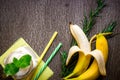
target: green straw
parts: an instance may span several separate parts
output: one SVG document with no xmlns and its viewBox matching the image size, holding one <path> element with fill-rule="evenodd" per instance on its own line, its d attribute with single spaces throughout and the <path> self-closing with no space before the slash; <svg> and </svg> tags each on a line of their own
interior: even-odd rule
<svg viewBox="0 0 120 80">
<path fill-rule="evenodd" d="M 39 77 L 46 68 L 49 63 L 50 63 L 52 59 L 59 50 L 61 48 L 62 44 L 63 43 L 59 43 L 58 45 L 52 53 L 46 62 L 42 67 L 35 77 L 34 80 L 38 80 Z"/>
</svg>

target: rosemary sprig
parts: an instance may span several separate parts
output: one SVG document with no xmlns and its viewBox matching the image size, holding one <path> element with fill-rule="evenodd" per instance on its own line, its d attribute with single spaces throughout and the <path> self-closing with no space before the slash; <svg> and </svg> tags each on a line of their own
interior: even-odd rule
<svg viewBox="0 0 120 80">
<path fill-rule="evenodd" d="M 61 53 L 61 59 L 62 65 L 61 63 L 62 67 L 61 65 L 62 72 L 61 73 L 61 77 L 65 77 L 66 76 L 72 72 L 74 68 L 76 63 L 77 63 L 78 56 L 77 52 L 75 55 L 73 55 L 70 61 L 68 66 L 66 66 L 67 53 L 68 52 L 64 51 L 62 52 Z M 73 63 L 73 61 L 74 61 L 74 62 Z"/>
<path fill-rule="evenodd" d="M 103 0 L 97 0 L 97 8 L 95 10 L 91 10 L 89 15 L 88 18 L 85 14 L 84 18 L 83 23 L 83 29 L 84 33 L 88 36 L 90 31 L 94 25 L 95 24 L 96 16 L 97 18 L 100 12 L 105 6 L 105 4 Z M 72 72 L 74 68 L 76 63 L 77 63 L 77 59 L 76 60 L 72 60 L 72 64 L 71 64 L 68 66 L 65 65 L 67 57 L 67 53 L 66 52 L 62 52 L 61 54 L 62 70 L 61 76 L 64 77 L 71 73 Z M 103 32 L 113 32 L 114 27 L 115 29 L 116 23 L 117 22 L 112 22 L 112 23 L 108 25 L 109 26 L 102 31 Z M 77 45 L 77 43 L 75 39 L 73 38 L 72 37 L 71 46 L 76 45 Z M 77 57 L 79 56 L 75 55 L 74 54 L 73 58 L 79 58 Z"/>
<path fill-rule="evenodd" d="M 113 22 L 109 24 L 108 23 L 108 27 L 104 28 L 102 32 L 102 33 L 113 32 L 113 30 L 116 26 L 117 24 L 115 20 L 114 22 Z"/>
<path fill-rule="evenodd" d="M 112 33 L 114 28 L 116 27 L 117 23 L 116 21 L 113 22 L 108 24 L 108 27 L 104 28 L 102 32 L 103 33 L 111 32 Z M 119 34 L 110 34 L 112 35 L 107 35 L 106 38 L 109 39 Z"/>
<path fill-rule="evenodd" d="M 97 0 L 97 8 L 95 10 L 91 10 L 88 17 L 85 15 L 84 14 L 83 25 L 83 29 L 84 33 L 88 36 L 90 31 L 94 25 L 95 23 L 95 18 L 98 17 L 98 16 L 100 12 L 105 6 L 105 4 L 103 0 Z M 71 45 L 71 46 L 76 45 L 77 45 L 77 43 L 74 38 L 72 38 Z"/>
<path fill-rule="evenodd" d="M 89 16 L 90 17 L 84 16 L 83 25 L 83 30 L 86 35 L 88 35 L 90 30 L 91 30 L 95 23 L 95 19 L 99 14 L 101 10 L 105 7 L 104 1 L 102 0 L 97 0 L 97 8 L 95 10 L 91 10 Z M 62 77 L 64 77 L 73 71 L 73 70 L 75 66 L 76 65 L 72 65 L 71 63 L 72 67 L 71 65 L 72 69 L 68 68 L 69 67 L 65 65 L 67 57 L 67 53 L 63 52 L 61 54 L 61 58 L 62 62 L 61 60 L 62 64 L 62 74 L 61 72 Z M 76 45 L 77 45 L 77 43 L 73 37 L 72 39 L 71 46 Z M 77 56 L 73 56 L 77 58 L 79 57 Z M 77 63 L 72 63 L 75 64 Z M 77 60 L 76 59 L 76 61 L 77 61 Z"/>
<path fill-rule="evenodd" d="M 84 18 L 83 23 L 83 30 L 86 35 L 88 35 L 93 26 L 94 26 L 95 22 L 95 18 L 98 17 L 98 16 L 100 12 L 105 6 L 105 4 L 103 0 L 97 0 L 97 8 L 95 10 L 91 10 L 89 15 L 88 18 L 85 14 Z"/>
<path fill-rule="evenodd" d="M 61 63 L 62 67 L 61 65 L 62 70 L 61 75 L 62 77 L 67 76 L 68 73 L 69 75 L 70 70 L 67 68 L 66 68 L 65 64 L 66 66 L 67 53 L 68 52 L 65 51 L 61 52 L 61 59 L 62 65 Z"/>
</svg>

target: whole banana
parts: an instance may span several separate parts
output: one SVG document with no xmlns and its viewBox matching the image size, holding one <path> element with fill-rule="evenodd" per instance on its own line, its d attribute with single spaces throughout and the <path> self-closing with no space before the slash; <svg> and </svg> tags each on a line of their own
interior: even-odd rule
<svg viewBox="0 0 120 80">
<path fill-rule="evenodd" d="M 69 79 L 70 80 L 95 80 L 97 77 L 98 79 L 98 77 L 100 74 L 100 72 L 102 76 L 103 74 L 105 77 L 106 73 L 105 69 L 102 68 L 103 69 L 103 73 L 101 73 L 98 66 L 100 66 L 102 64 L 106 63 L 108 56 L 108 44 L 106 38 L 102 35 L 104 34 L 99 33 L 101 34 L 99 34 L 93 37 L 96 37 L 96 49 L 101 51 L 102 54 L 104 59 L 104 62 L 100 62 L 102 63 L 100 64 L 99 65 L 95 59 L 94 60 L 88 69 L 83 73 L 79 76 L 78 77 Z M 103 65 L 104 67 L 105 68 L 105 65 Z"/>
<path fill-rule="evenodd" d="M 66 77 L 63 79 L 69 79 L 67 78 L 78 76 L 86 70 L 89 64 L 91 57 L 92 56 L 87 56 L 87 57 L 83 54 L 81 53 L 86 53 L 86 54 L 90 52 L 91 50 L 90 44 L 86 36 L 81 28 L 77 25 L 70 24 L 70 30 L 73 36 L 77 42 L 78 46 L 81 50 L 82 51 L 79 51 L 79 56 L 77 63 L 72 73 L 70 74 Z M 76 54 L 74 53 L 78 52 L 76 49 L 76 51 L 74 50 L 75 46 L 71 47 L 71 49 L 69 51 L 68 57 L 66 63 L 67 66 L 73 54 Z"/>
</svg>

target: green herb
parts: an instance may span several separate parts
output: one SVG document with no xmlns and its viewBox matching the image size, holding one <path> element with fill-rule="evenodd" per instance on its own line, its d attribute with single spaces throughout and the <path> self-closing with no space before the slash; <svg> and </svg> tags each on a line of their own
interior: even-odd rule
<svg viewBox="0 0 120 80">
<path fill-rule="evenodd" d="M 89 15 L 88 18 L 85 14 L 84 18 L 83 23 L 83 30 L 86 35 L 88 35 L 93 26 L 94 26 L 96 17 L 98 17 L 98 16 L 100 12 L 105 6 L 105 4 L 103 0 L 97 0 L 97 8 L 95 10 L 91 10 Z M 62 73 L 61 72 L 62 77 L 64 77 L 70 73 L 71 73 L 73 69 L 69 69 L 69 68 L 65 66 L 67 65 L 65 65 L 67 57 L 64 56 L 67 56 L 67 54 L 63 52 L 62 51 L 61 59 L 62 61 Z M 73 37 L 72 39 L 71 46 L 76 45 L 77 45 L 77 43 L 75 39 Z M 71 64 L 71 67 L 74 67 L 76 63 L 73 62 L 73 64 Z M 79 56 L 76 55 L 73 57 L 77 58 Z M 64 58 L 64 60 L 62 60 L 63 59 Z M 76 58 L 76 60 L 77 60 L 77 59 Z"/>
<path fill-rule="evenodd" d="M 25 55 L 19 59 L 19 66 L 17 67 L 23 68 L 28 67 L 26 66 L 30 65 L 31 57 L 30 55 Z"/>
<path fill-rule="evenodd" d="M 67 53 L 68 52 L 64 51 L 62 52 L 61 53 L 61 62 L 64 62 L 60 65 L 62 65 L 61 68 L 62 66 L 62 71 L 61 76 L 64 77 L 71 73 L 73 70 L 75 66 L 74 66 L 77 62 L 78 56 L 77 52 L 75 55 L 73 55 L 70 61 L 68 66 L 66 66 Z"/>
<path fill-rule="evenodd" d="M 102 33 L 113 32 L 113 30 L 116 26 L 117 24 L 115 20 L 114 22 L 110 23 L 107 28 L 103 29 Z"/>
<path fill-rule="evenodd" d="M 16 64 L 14 65 L 18 67 L 19 65 L 19 60 L 18 59 L 14 57 L 13 59 L 13 63 Z"/>
<path fill-rule="evenodd" d="M 11 76 L 15 74 L 19 71 L 20 68 L 24 68 L 30 65 L 31 57 L 31 56 L 27 54 L 23 56 L 18 60 L 17 58 L 14 58 L 12 63 L 6 64 L 4 69 L 4 73 L 8 76 L 10 75 Z"/>
<path fill-rule="evenodd" d="M 97 0 L 97 8 L 95 10 L 91 10 L 89 15 L 88 18 L 85 14 L 84 18 L 83 23 L 83 30 L 86 35 L 88 35 L 90 30 L 91 30 L 95 23 L 95 18 L 98 17 L 98 16 L 100 12 L 105 6 L 105 4 L 103 0 Z"/>
<path fill-rule="evenodd" d="M 4 72 L 8 75 L 12 75 L 16 74 L 19 70 L 18 66 L 17 68 L 16 65 L 13 63 L 9 63 L 11 64 L 7 64 L 5 67 Z"/>
<path fill-rule="evenodd" d="M 84 33 L 88 36 L 90 31 L 94 25 L 95 24 L 96 16 L 97 18 L 100 12 L 105 6 L 105 4 L 103 0 L 97 0 L 97 8 L 95 10 L 91 10 L 88 17 L 85 15 L 84 16 L 83 25 L 83 29 Z M 73 38 L 72 37 L 71 46 L 76 45 L 77 45 L 77 43 L 75 39 Z"/>
<path fill-rule="evenodd" d="M 75 39 L 73 37 L 70 45 L 70 46 L 77 45 L 77 43 Z"/>
<path fill-rule="evenodd" d="M 68 75 L 70 71 L 67 67 L 68 66 L 64 66 L 66 65 L 67 54 L 68 53 L 64 51 L 62 52 L 61 53 L 61 59 L 62 65 L 61 63 L 62 67 L 61 65 L 62 69 L 62 74 L 61 72 L 62 77 L 67 76 Z M 65 73 L 66 71 L 66 75 Z"/>
</svg>

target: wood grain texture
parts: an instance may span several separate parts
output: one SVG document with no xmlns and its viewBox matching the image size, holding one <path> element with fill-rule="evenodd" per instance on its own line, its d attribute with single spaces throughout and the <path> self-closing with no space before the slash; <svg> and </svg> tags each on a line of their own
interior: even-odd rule
<svg viewBox="0 0 120 80">
<path fill-rule="evenodd" d="M 70 47 L 71 37 L 71 36 L 68 25 L 70 21 L 71 22 L 75 24 L 81 25 L 81 21 L 83 20 L 83 16 L 85 12 L 88 16 L 90 9 L 95 9 L 96 5 L 96 0 L 0 0 L 0 55 L 2 55 L 18 38 L 23 37 L 39 55 L 40 55 L 48 42 L 54 31 L 58 31 L 58 35 L 48 52 L 44 59 L 45 62 L 49 56 L 59 42 L 63 42 L 63 46 L 60 51 L 64 51 L 64 50 L 68 51 Z M 120 0 L 104 0 L 107 5 L 103 10 L 101 14 L 99 15 L 103 17 L 101 17 L 97 18 L 97 22 L 90 34 L 90 37 L 96 33 L 100 32 L 101 30 L 109 24 L 109 22 L 116 21 L 117 21 L 117 26 L 114 31 L 114 33 L 120 33 Z M 107 65 L 106 64 L 107 70 L 107 76 L 105 77 L 101 77 L 97 80 L 120 80 L 120 54 L 119 49 L 120 51 L 120 35 L 116 35 L 116 36 L 108 40 L 109 42 L 109 57 Z M 49 65 L 50 68 L 55 72 L 53 76 L 49 79 L 52 80 L 60 80 L 61 65 L 60 58 L 60 53 L 58 53 Z"/>
</svg>

